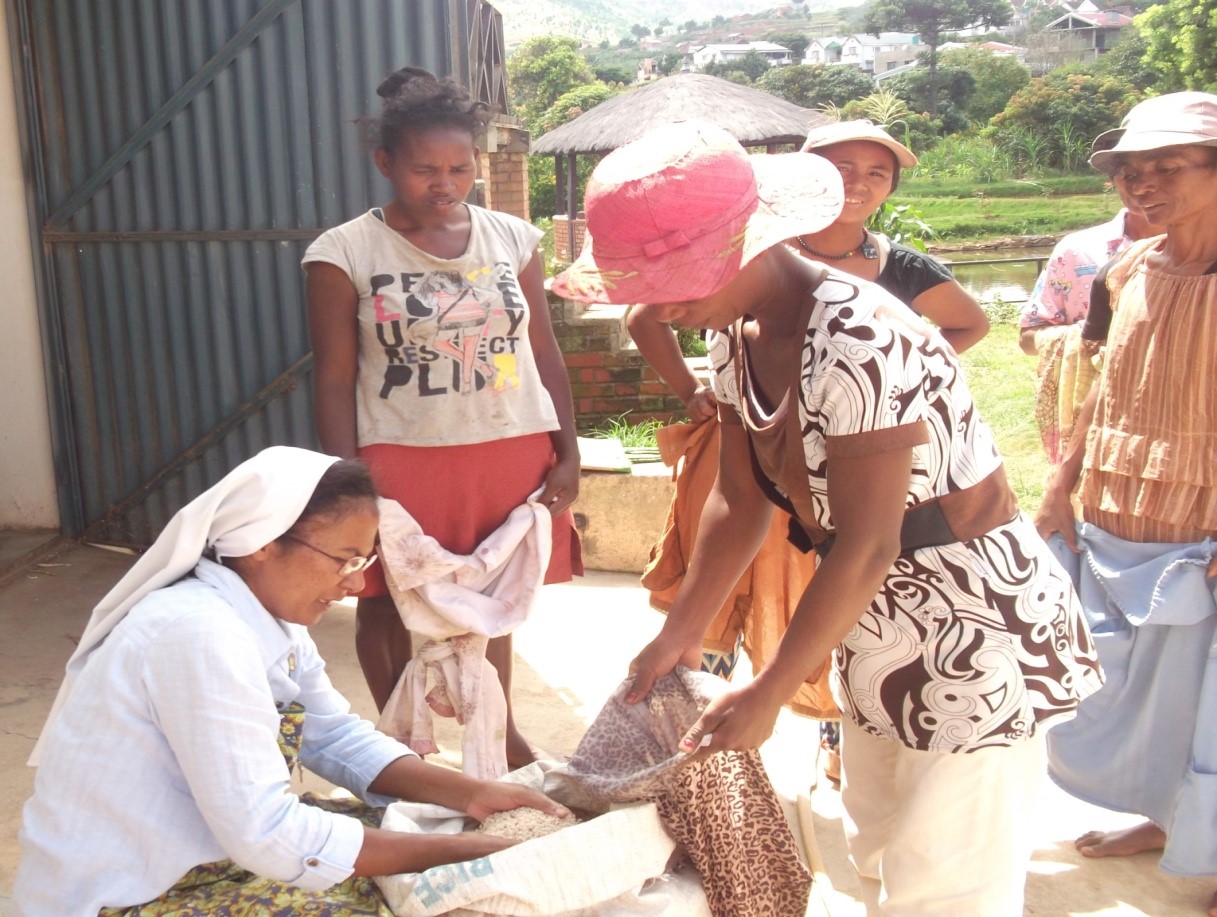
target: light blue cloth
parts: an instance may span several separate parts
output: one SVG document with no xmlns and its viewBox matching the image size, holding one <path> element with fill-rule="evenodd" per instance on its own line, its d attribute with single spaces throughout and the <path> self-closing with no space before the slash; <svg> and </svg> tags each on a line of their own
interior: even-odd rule
<svg viewBox="0 0 1217 917">
<path fill-rule="evenodd" d="M 1081 703 L 1076 718 L 1053 729 L 1048 736 L 1050 776 L 1071 795 L 1106 808 L 1145 815 L 1166 830 L 1168 841 L 1160 865 L 1167 872 L 1188 875 L 1217 874 L 1217 590 L 1205 570 L 1217 550 L 1214 539 L 1192 544 L 1133 543 L 1118 538 L 1086 522 L 1078 528 L 1082 555 L 1073 554 L 1056 535 L 1051 541 L 1054 552 L 1074 579 L 1106 677 L 1104 688 Z"/>
</svg>

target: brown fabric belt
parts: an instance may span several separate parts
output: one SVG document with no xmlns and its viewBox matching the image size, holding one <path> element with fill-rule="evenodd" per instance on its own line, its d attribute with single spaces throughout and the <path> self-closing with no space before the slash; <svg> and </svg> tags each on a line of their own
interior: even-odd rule
<svg viewBox="0 0 1217 917">
<path fill-rule="evenodd" d="M 999 465 L 993 472 L 972 486 L 918 504 L 906 510 L 901 527 L 901 557 L 916 550 L 970 540 L 1013 520 L 1018 512 L 1017 500 L 1008 483 L 1003 465 Z M 791 516 L 788 540 L 804 554 L 813 548 L 822 557 L 826 556 L 835 540 L 835 533 L 825 530 L 812 521 L 812 505 L 805 481 L 806 465 L 798 407 L 799 382 L 796 376 L 786 392 L 786 421 L 774 432 L 787 469 L 802 469 L 799 480 L 784 483 L 792 493 L 789 497 L 779 489 L 761 464 L 750 431 L 745 431 L 754 476 L 769 500 Z M 733 328 L 734 346 L 733 365 L 738 391 L 746 406 L 751 388 L 743 323 L 741 318 Z M 815 303 L 814 296 L 808 296 L 800 309 L 800 328 L 808 325 Z"/>
</svg>

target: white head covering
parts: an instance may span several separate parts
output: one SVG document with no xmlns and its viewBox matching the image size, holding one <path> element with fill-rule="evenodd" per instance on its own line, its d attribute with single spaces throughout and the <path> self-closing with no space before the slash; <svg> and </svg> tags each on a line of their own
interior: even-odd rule
<svg viewBox="0 0 1217 917">
<path fill-rule="evenodd" d="M 178 511 L 148 550 L 96 606 L 78 644 L 67 664 L 66 675 L 28 764 L 37 766 L 43 740 L 90 655 L 138 602 L 148 594 L 173 583 L 193 570 L 207 549 L 214 549 L 216 559 L 250 555 L 287 532 L 300 516 L 327 469 L 339 459 L 296 447 L 277 446 L 266 449 L 236 467 L 215 485 Z"/>
</svg>

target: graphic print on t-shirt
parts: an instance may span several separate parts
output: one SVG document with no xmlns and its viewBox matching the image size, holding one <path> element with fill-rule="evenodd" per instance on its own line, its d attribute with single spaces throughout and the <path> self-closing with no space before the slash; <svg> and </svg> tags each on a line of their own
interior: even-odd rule
<svg viewBox="0 0 1217 917">
<path fill-rule="evenodd" d="M 399 388 L 422 397 L 453 394 L 467 395 L 490 387 L 493 392 L 519 386 L 516 363 L 526 312 L 512 266 L 501 262 L 472 272 L 440 271 L 375 275 L 370 279 L 378 338 L 388 361 L 379 397 L 387 399 Z"/>
</svg>

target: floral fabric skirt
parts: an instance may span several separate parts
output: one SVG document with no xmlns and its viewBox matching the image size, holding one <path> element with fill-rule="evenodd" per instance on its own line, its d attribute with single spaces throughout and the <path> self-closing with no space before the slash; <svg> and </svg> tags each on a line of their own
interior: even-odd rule
<svg viewBox="0 0 1217 917">
<path fill-rule="evenodd" d="M 392 913 L 372 878 L 353 876 L 323 891 L 307 891 L 286 883 L 262 877 L 239 867 L 229 859 L 195 866 L 159 898 L 143 904 L 121 908 L 102 908 L 99 917 L 258 917 L 293 917 L 298 914 L 313 917 L 391 917 Z M 290 771 L 297 766 L 305 713 L 303 706 L 294 703 L 281 714 L 279 744 Z M 383 811 L 355 799 L 329 799 L 305 793 L 301 801 L 326 810 L 358 818 L 370 827 L 379 827 Z"/>
</svg>

